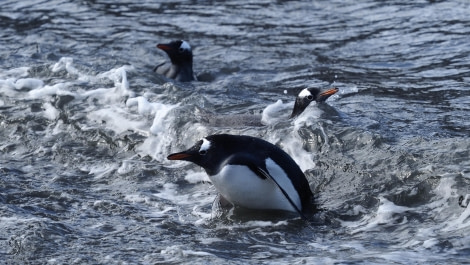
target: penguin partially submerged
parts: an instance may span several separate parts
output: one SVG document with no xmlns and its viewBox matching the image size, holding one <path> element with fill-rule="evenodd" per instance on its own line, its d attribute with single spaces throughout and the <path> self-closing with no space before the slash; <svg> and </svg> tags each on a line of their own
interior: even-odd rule
<svg viewBox="0 0 470 265">
<path fill-rule="evenodd" d="M 313 194 L 310 189 L 308 181 L 298 165 L 288 154 L 278 147 L 261 139 L 249 136 L 241 136 L 225 134 L 218 134 L 205 137 L 188 150 L 168 155 L 168 160 L 183 160 L 192 162 L 204 168 L 216 189 L 225 200 L 236 206 L 252 209 L 267 210 L 283 210 L 297 213 L 305 219 L 304 213 L 312 211 L 313 207 Z"/>
<path fill-rule="evenodd" d="M 340 90 L 337 88 L 332 88 L 324 90 L 317 88 L 305 88 L 298 94 L 295 100 L 293 108 L 291 107 L 291 103 L 284 104 L 281 100 L 267 106 L 263 111 L 261 117 L 261 124 L 266 125 L 274 124 L 287 119 L 293 119 L 297 117 L 303 113 L 312 102 L 321 103 L 327 100 L 331 96 L 338 92 Z M 287 108 L 291 108 L 291 114 L 287 113 L 289 111 Z"/>
<path fill-rule="evenodd" d="M 166 52 L 170 58 L 171 64 L 164 62 L 158 65 L 154 68 L 154 72 L 161 74 L 169 78 L 182 82 L 187 82 L 195 80 L 193 69 L 193 54 L 190 46 L 187 41 L 181 40 L 176 40 L 178 41 L 173 41 L 167 44 L 158 44 L 156 47 Z"/>
<path fill-rule="evenodd" d="M 323 102 L 331 96 L 338 92 L 340 90 L 337 88 L 332 88 L 325 90 L 321 91 L 323 90 L 316 88 L 306 88 L 301 91 L 298 95 L 295 101 L 293 110 L 291 115 L 290 118 L 294 118 L 298 116 L 307 108 L 310 103 L 314 101 L 319 102 Z"/>
</svg>

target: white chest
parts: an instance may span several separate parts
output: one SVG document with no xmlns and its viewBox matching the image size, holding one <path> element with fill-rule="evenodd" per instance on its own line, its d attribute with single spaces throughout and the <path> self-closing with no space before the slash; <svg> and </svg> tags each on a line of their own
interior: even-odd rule
<svg viewBox="0 0 470 265">
<path fill-rule="evenodd" d="M 274 182 L 274 181 L 268 178 L 262 179 L 247 167 L 240 165 L 225 165 L 218 174 L 210 177 L 212 182 L 220 194 L 233 204 L 247 208 L 256 209 L 276 209 L 296 212 L 294 208 L 286 197 Z M 284 171 L 271 160 L 267 158 L 266 165 L 268 172 L 285 191 L 291 199 L 296 205 L 298 209 L 302 208 L 299 196 L 292 183 Z"/>
</svg>

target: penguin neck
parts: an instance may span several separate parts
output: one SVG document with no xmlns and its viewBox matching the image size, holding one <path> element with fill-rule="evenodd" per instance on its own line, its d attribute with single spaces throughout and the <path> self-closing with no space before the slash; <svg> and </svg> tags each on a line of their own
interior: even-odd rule
<svg viewBox="0 0 470 265">
<path fill-rule="evenodd" d="M 188 63 L 186 63 L 175 65 L 177 64 L 173 64 L 173 68 L 175 68 L 177 75 L 175 79 L 176 79 L 179 81 L 190 81 L 194 80 L 194 78 L 192 66 L 192 62 Z"/>
</svg>

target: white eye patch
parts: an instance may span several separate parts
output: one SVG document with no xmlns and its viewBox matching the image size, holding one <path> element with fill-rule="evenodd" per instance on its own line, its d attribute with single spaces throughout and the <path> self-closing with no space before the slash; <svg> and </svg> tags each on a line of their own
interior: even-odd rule
<svg viewBox="0 0 470 265">
<path fill-rule="evenodd" d="M 312 95 L 310 91 L 307 89 L 303 89 L 299 94 L 298 96 L 303 98 L 306 97 L 310 96 Z"/>
<path fill-rule="evenodd" d="M 203 151 L 207 151 L 210 147 L 211 146 L 211 142 L 208 140 L 204 138 L 202 140 L 203 142 L 199 150 L 199 152 Z"/>
<path fill-rule="evenodd" d="M 181 46 L 180 44 L 180 49 L 187 50 L 191 50 L 191 48 L 189 44 L 185 41 L 182 41 Z"/>
</svg>

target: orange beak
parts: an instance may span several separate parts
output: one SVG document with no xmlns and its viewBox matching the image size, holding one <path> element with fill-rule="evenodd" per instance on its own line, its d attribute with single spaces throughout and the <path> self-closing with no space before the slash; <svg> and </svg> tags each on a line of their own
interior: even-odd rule
<svg viewBox="0 0 470 265">
<path fill-rule="evenodd" d="M 181 153 L 170 154 L 167 158 L 167 159 L 172 160 L 184 160 L 190 157 L 191 157 L 191 155 L 183 152 Z"/>
<path fill-rule="evenodd" d="M 340 90 L 337 88 L 333 88 L 329 89 L 321 93 L 320 96 L 330 96 L 338 92 Z"/>
</svg>

